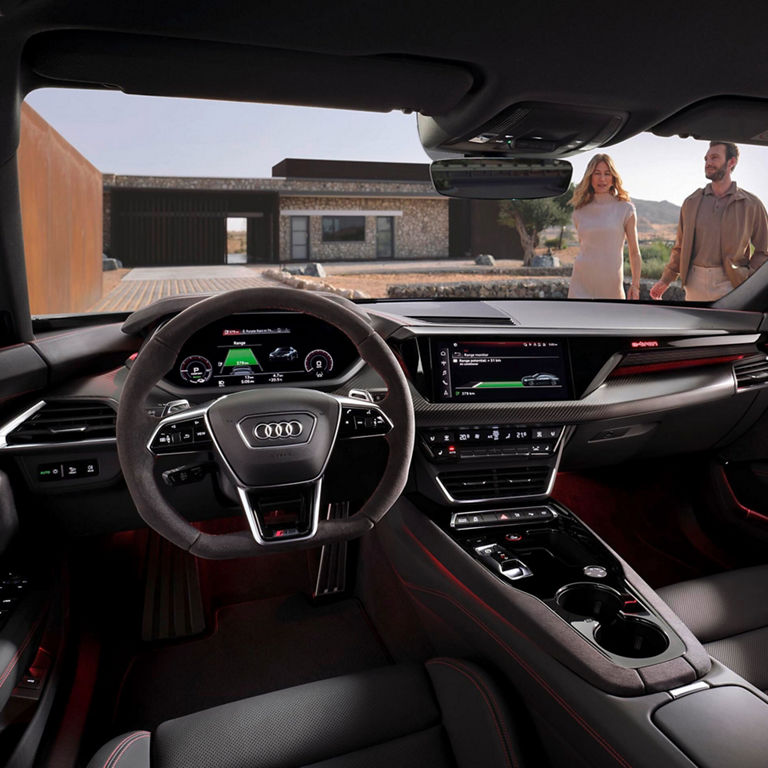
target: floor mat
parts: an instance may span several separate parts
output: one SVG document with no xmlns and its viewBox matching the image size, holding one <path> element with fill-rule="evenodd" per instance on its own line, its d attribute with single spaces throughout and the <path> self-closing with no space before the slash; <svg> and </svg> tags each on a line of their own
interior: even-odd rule
<svg viewBox="0 0 768 768">
<path fill-rule="evenodd" d="M 134 659 L 125 679 L 116 709 L 115 732 L 153 728 L 163 721 L 231 701 L 324 678 L 355 672 L 389 663 L 390 659 L 357 600 L 350 600 L 321 606 L 311 605 L 301 594 L 232 605 L 218 610 L 215 633 L 206 638 L 156 648 Z"/>
</svg>

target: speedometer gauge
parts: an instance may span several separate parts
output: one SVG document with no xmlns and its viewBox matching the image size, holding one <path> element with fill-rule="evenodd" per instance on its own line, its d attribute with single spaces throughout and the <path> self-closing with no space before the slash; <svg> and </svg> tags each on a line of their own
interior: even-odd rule
<svg viewBox="0 0 768 768">
<path fill-rule="evenodd" d="M 205 357 L 198 355 L 186 357 L 179 366 L 179 373 L 182 379 L 191 384 L 203 384 L 209 381 L 213 370 L 211 362 Z"/>
<path fill-rule="evenodd" d="M 309 373 L 314 375 L 318 378 L 322 378 L 333 370 L 334 362 L 333 358 L 330 353 L 322 349 L 317 349 L 308 353 L 305 358 L 304 363 L 305 370 Z"/>
</svg>

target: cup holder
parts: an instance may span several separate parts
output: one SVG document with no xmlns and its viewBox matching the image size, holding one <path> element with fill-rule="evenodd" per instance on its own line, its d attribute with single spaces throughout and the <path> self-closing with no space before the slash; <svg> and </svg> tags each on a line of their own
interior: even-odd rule
<svg viewBox="0 0 768 768">
<path fill-rule="evenodd" d="M 592 618 L 601 622 L 610 621 L 616 618 L 623 604 L 619 593 L 607 586 L 589 583 L 569 585 L 560 591 L 556 599 L 559 606 L 567 612 L 586 618 Z"/>
<path fill-rule="evenodd" d="M 619 613 L 624 604 L 618 591 L 606 586 L 590 583 L 580 583 L 566 586 L 557 594 L 556 601 L 560 608 L 571 614 L 598 622 L 594 635 L 595 642 L 602 648 L 612 654 L 629 658 L 648 658 L 662 654 L 669 647 L 669 638 L 655 623 L 632 616 L 624 616 Z"/>
<path fill-rule="evenodd" d="M 647 658 L 659 655 L 665 651 L 669 645 L 669 641 L 666 635 L 659 627 L 652 623 L 635 617 L 617 617 L 614 621 L 600 625 L 595 632 L 595 641 L 606 650 L 614 654 L 630 658 Z"/>
</svg>

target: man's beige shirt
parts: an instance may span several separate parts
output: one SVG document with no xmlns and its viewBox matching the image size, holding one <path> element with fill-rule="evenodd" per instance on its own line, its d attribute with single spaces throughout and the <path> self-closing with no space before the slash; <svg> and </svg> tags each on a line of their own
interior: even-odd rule
<svg viewBox="0 0 768 768">
<path fill-rule="evenodd" d="M 703 193 L 696 216 L 692 265 L 706 267 L 719 267 L 723 269 L 720 236 L 723 212 L 736 188 L 734 181 L 723 196 L 714 195 L 710 184 L 705 187 Z"/>
</svg>

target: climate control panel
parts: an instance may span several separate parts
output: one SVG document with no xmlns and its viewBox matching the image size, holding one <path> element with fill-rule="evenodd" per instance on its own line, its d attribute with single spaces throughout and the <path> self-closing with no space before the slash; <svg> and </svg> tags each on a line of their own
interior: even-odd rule
<svg viewBox="0 0 768 768">
<path fill-rule="evenodd" d="M 524 458 L 535 456 L 551 456 L 555 454 L 564 429 L 562 425 L 504 425 L 493 425 L 420 429 L 419 434 L 420 442 L 425 455 L 431 462 L 440 463 L 466 459 L 507 457 Z"/>
</svg>

